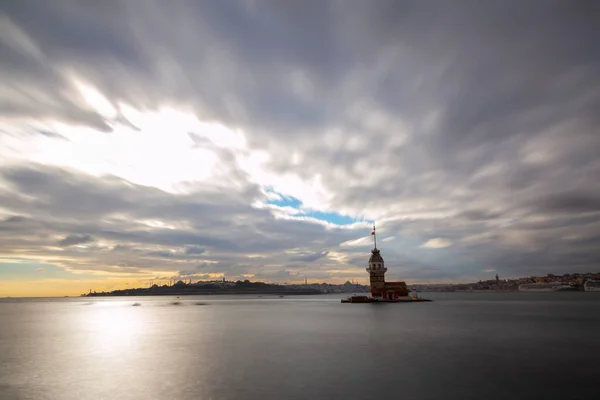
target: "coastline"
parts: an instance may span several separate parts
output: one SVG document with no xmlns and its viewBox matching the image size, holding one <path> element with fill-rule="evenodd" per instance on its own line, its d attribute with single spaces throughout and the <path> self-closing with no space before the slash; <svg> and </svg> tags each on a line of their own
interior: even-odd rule
<svg viewBox="0 0 600 400">
<path fill-rule="evenodd" d="M 239 291 L 233 290 L 229 291 L 225 290 L 211 290 L 193 291 L 156 292 L 126 293 L 90 293 L 81 295 L 80 297 L 125 297 L 148 296 L 182 296 L 205 295 L 319 295 L 324 293 L 315 290 L 306 290 L 292 291 L 286 290 L 264 291 Z"/>
</svg>

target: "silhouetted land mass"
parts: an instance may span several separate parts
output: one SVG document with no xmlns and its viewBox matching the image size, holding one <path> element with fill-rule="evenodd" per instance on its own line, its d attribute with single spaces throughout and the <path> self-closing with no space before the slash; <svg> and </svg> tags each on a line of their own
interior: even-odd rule
<svg viewBox="0 0 600 400">
<path fill-rule="evenodd" d="M 369 293 L 369 286 L 350 282 L 342 284 L 333 284 L 323 283 L 279 285 L 262 282 L 238 281 L 220 281 L 199 281 L 194 283 L 179 281 L 172 285 L 153 285 L 147 288 L 136 288 L 116 290 L 108 292 L 99 292 L 91 291 L 80 296 L 127 296 L 194 295 L 230 294 L 285 295 L 306 295 L 336 293 Z M 584 284 L 588 281 L 600 281 L 600 273 L 575 273 L 559 275 L 549 274 L 545 276 L 533 276 L 517 278 L 501 279 L 497 276 L 493 279 L 469 283 L 445 284 L 410 284 L 409 288 L 424 292 L 451 292 L 458 291 L 462 292 L 497 291 L 519 291 L 519 286 L 524 284 L 547 283 L 554 283 L 562 285 L 561 290 L 585 291 Z"/>
<path fill-rule="evenodd" d="M 153 285 L 148 288 L 137 288 L 116 290 L 109 292 L 90 292 L 80 296 L 134 296 L 187 295 L 232 294 L 261 294 L 284 295 L 309 295 L 327 293 L 318 285 L 289 285 L 270 284 L 262 282 L 252 282 L 245 280 L 246 281 L 228 282 L 205 282 L 187 283 L 180 281 L 172 285 Z M 367 288 L 360 285 L 351 285 L 355 291 L 361 291 Z"/>
<path fill-rule="evenodd" d="M 478 291 L 519 291 L 521 285 L 544 284 L 555 284 L 561 286 L 561 291 L 585 291 L 584 285 L 588 281 L 600 281 L 600 273 L 587 272 L 585 273 L 553 274 L 548 274 L 545 276 L 530 276 L 526 277 L 502 279 L 497 275 L 495 279 L 481 281 L 469 283 L 445 284 L 416 284 L 411 286 L 420 291 L 433 292 L 453 292 L 457 291 L 461 292 Z"/>
</svg>

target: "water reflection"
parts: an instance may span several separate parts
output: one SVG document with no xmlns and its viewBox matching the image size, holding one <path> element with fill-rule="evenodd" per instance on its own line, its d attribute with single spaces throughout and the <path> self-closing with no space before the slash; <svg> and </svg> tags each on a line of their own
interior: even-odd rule
<svg viewBox="0 0 600 400">
<path fill-rule="evenodd" d="M 328 296 L 293 300 L 267 299 L 185 298 L 178 307 L 171 304 L 176 299 L 162 298 L 98 299 L 93 305 L 84 307 L 78 301 L 0 304 L 0 399 L 71 400 L 117 399 L 121 400 L 156 399 L 184 400 L 207 399 L 250 399 L 360 398 L 387 397 L 401 385 L 404 394 L 414 398 L 443 398 L 449 392 L 451 398 L 473 398 L 482 393 L 493 393 L 499 397 L 552 397 L 553 393 L 569 399 L 574 386 L 581 395 L 594 386 L 596 369 L 588 367 L 600 349 L 596 333 L 599 329 L 598 298 L 573 294 L 546 296 L 539 301 L 532 295 L 524 303 L 518 295 L 489 296 L 440 294 L 434 303 L 408 306 L 372 307 L 365 305 L 345 307 Z M 142 307 L 132 307 L 138 301 Z"/>
<path fill-rule="evenodd" d="M 141 308 L 132 308 L 130 302 L 106 302 L 90 309 L 90 312 L 79 315 L 79 324 L 84 328 L 88 338 L 88 343 L 95 353 L 110 353 L 123 351 L 135 345 L 136 337 L 143 333 L 146 322 Z"/>
</svg>

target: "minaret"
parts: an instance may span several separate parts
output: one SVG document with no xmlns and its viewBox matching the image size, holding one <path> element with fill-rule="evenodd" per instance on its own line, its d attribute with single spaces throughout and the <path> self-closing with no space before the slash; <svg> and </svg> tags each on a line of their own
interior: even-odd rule
<svg viewBox="0 0 600 400">
<path fill-rule="evenodd" d="M 369 268 L 366 269 L 370 276 L 370 289 L 372 297 L 381 297 L 383 291 L 385 287 L 385 273 L 387 270 L 384 265 L 384 261 L 379 251 L 376 246 L 376 238 L 375 223 L 373 226 L 373 230 L 371 234 L 374 239 L 374 247 L 371 253 L 372 253 L 369 259 Z"/>
</svg>

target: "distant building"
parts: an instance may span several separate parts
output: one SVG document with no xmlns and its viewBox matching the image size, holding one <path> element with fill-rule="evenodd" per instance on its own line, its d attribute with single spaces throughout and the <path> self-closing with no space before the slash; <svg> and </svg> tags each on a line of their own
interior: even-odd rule
<svg viewBox="0 0 600 400">
<path fill-rule="evenodd" d="M 385 268 L 384 261 L 379 250 L 376 246 L 376 240 L 375 227 L 374 225 L 372 234 L 374 238 L 374 248 L 369 259 L 369 268 L 366 269 L 370 276 L 370 293 L 375 298 L 379 298 L 383 300 L 393 300 L 402 297 L 408 296 L 409 292 L 408 288 L 405 282 L 385 282 L 385 273 L 387 272 L 387 268 Z"/>
</svg>

